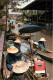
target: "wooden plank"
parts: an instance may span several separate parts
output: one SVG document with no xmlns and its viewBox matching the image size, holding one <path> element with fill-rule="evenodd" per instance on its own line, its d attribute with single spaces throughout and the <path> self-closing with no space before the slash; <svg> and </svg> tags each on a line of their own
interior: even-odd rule
<svg viewBox="0 0 53 80">
<path fill-rule="evenodd" d="M 4 56 L 4 60 L 3 71 L 3 76 L 6 80 L 10 75 L 10 71 L 7 69 L 6 64 L 6 58 L 7 52 L 3 52 L 5 53 Z"/>
<path fill-rule="evenodd" d="M 32 80 L 28 73 L 29 72 L 25 72 L 25 75 L 27 75 L 28 80 Z"/>
<path fill-rule="evenodd" d="M 37 50 L 37 51 L 40 56 L 48 61 L 52 62 L 53 60 L 53 53 L 45 53 L 41 51 Z"/>
<path fill-rule="evenodd" d="M 6 80 L 10 75 L 10 71 L 7 69 L 6 64 L 6 58 L 7 52 L 3 52 L 5 53 L 4 56 L 4 60 L 3 71 L 3 76 Z"/>
<path fill-rule="evenodd" d="M 53 58 L 53 53 L 45 53 L 41 51 L 36 51 L 40 54 L 51 58 Z"/>
</svg>

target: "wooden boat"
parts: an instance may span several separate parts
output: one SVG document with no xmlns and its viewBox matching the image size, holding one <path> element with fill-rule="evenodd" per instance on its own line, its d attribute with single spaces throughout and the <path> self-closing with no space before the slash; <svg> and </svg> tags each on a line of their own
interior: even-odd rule
<svg viewBox="0 0 53 80">
<path fill-rule="evenodd" d="M 45 68 L 45 73 L 42 74 L 40 73 L 41 76 L 38 77 L 34 72 L 35 71 L 34 68 L 35 70 L 34 66 L 35 67 L 32 63 L 32 66 L 30 66 L 29 73 L 32 72 L 30 73 L 35 75 L 34 76 L 32 75 L 33 76 L 33 80 L 36 80 L 34 79 L 39 80 L 48 80 L 47 73 L 46 69 Z M 32 60 L 35 64 L 35 60 L 39 61 L 43 61 L 43 59 L 39 56 L 35 57 L 37 56 L 32 56 Z M 30 55 L 25 53 L 27 55 L 31 57 Z M 32 71 L 32 67 L 33 65 L 33 69 Z"/>
<path fill-rule="evenodd" d="M 39 55 L 44 59 L 48 61 L 53 63 L 53 53 L 45 53 L 39 50 L 37 50 L 38 55 Z"/>
<path fill-rule="evenodd" d="M 27 72 L 24 73 L 25 79 L 28 80 L 48 80 L 48 79 L 47 75 L 43 77 L 38 78 L 35 74 L 34 76 L 34 67 L 35 66 L 30 66 Z M 6 58 L 7 52 L 3 52 L 6 54 L 4 54 L 4 58 L 3 71 L 3 80 L 4 80 L 8 79 L 11 75 L 11 72 L 7 69 L 6 64 Z M 34 59 L 34 57 L 30 55 L 25 53 L 27 55 L 26 58 L 27 60 L 27 58 L 34 61 L 33 57 Z M 30 64 L 32 65 L 32 63 Z"/>
<path fill-rule="evenodd" d="M 21 38 L 25 40 L 26 40 L 30 39 L 30 35 L 26 34 L 22 34 L 24 35 L 21 35 Z"/>
<path fill-rule="evenodd" d="M 6 37 L 7 40 L 14 40 L 12 41 L 16 40 L 17 37 L 16 34 L 7 34 Z"/>
<path fill-rule="evenodd" d="M 25 79 L 28 80 L 42 80 L 40 79 L 44 80 L 48 80 L 47 74 L 46 71 L 45 72 L 46 75 L 43 77 L 39 77 L 39 78 L 33 73 L 35 73 L 34 66 L 34 57 L 36 58 L 36 56 L 35 56 L 30 55 L 28 51 L 28 53 L 26 52 L 25 51 L 26 59 L 26 63 L 28 58 L 31 62 L 31 65 L 28 70 L 28 71 L 24 73 Z M 6 61 L 7 51 L 5 51 L 3 55 L 4 55 L 4 59 L 3 62 L 4 60 L 3 65 L 3 80 L 5 80 L 9 78 L 12 74 L 12 72 L 7 69 L 6 65 Z M 32 62 L 33 62 L 33 63 L 32 64 Z"/>
</svg>

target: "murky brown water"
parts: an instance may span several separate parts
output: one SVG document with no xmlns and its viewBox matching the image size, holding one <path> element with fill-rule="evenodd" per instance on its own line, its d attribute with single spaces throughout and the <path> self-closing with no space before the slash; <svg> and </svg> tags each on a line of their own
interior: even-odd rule
<svg viewBox="0 0 53 80">
<path fill-rule="evenodd" d="M 53 63 L 51 63 L 47 61 L 45 61 L 45 62 L 47 73 L 49 80 L 53 80 Z"/>
<path fill-rule="evenodd" d="M 50 31 L 44 31 L 44 30 L 41 32 L 32 33 L 32 38 L 34 41 L 38 40 L 42 37 L 44 37 L 46 40 L 45 44 L 47 48 L 48 49 L 53 50 L 52 45 L 52 35 L 48 32 Z M 51 63 L 47 61 L 45 61 L 46 68 L 49 80 L 53 80 L 53 63 Z"/>
</svg>

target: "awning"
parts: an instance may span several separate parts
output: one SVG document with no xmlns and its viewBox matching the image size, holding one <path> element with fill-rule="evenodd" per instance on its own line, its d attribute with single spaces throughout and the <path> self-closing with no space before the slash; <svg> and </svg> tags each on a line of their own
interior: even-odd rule
<svg viewBox="0 0 53 80">
<path fill-rule="evenodd" d="M 27 5 L 24 6 L 25 3 L 21 5 L 20 9 L 27 10 L 47 10 L 45 9 L 50 10 L 52 10 L 52 0 L 32 0 L 32 2 L 27 4 Z"/>
</svg>

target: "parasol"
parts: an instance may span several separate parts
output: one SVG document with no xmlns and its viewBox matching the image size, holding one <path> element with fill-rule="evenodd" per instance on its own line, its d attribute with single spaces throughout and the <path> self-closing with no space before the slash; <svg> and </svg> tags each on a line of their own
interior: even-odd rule
<svg viewBox="0 0 53 80">
<path fill-rule="evenodd" d="M 27 26 L 20 28 L 19 31 L 21 34 L 24 33 L 31 33 L 36 32 L 41 30 L 41 27 L 36 25 L 27 25 Z"/>
</svg>

